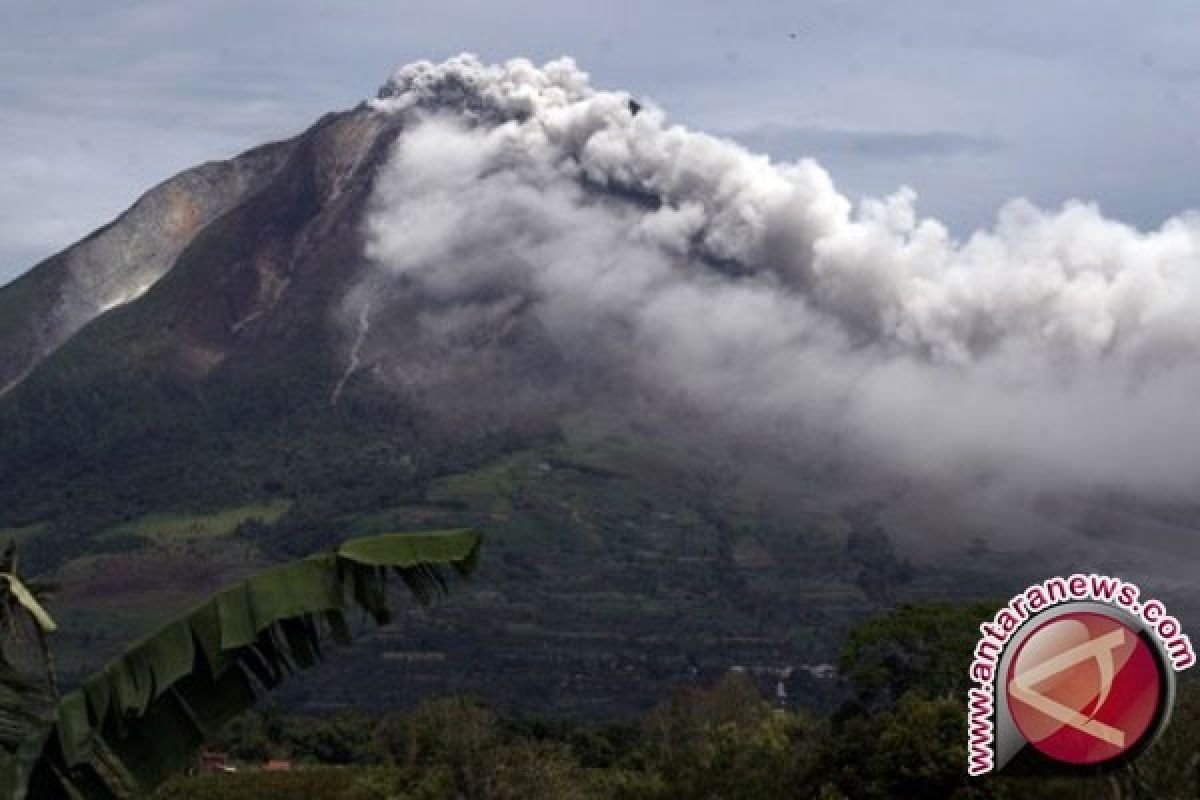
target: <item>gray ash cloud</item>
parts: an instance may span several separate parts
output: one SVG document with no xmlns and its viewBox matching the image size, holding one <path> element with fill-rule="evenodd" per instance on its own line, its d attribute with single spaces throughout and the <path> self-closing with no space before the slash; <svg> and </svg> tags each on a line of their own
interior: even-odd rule
<svg viewBox="0 0 1200 800">
<path fill-rule="evenodd" d="M 373 210 L 366 223 L 367 253 L 376 273 L 347 303 L 398 280 L 432 300 L 419 323 L 447 340 L 520 307 L 570 366 L 620 377 L 632 391 L 679 398 L 732 427 L 768 431 L 773 439 L 799 447 L 830 446 L 912 477 L 949 480 L 968 475 L 1019 487 L 1127 492 L 1158 497 L 1185 497 L 1200 484 L 1200 422 L 1192 399 L 1200 394 L 1200 214 L 1186 211 L 1151 231 L 1134 230 L 1081 201 L 1046 211 L 1018 198 L 1003 206 L 993 227 L 956 240 L 939 221 L 920 217 L 911 189 L 852 204 L 817 162 L 775 163 L 732 142 L 673 125 L 662 110 L 645 100 L 634 115 L 627 93 L 596 90 L 570 59 L 537 67 L 521 60 L 490 66 L 466 55 L 440 64 L 421 62 L 400 69 L 372 103 L 377 113 L 405 115 L 405 128 L 375 186 Z"/>
</svg>

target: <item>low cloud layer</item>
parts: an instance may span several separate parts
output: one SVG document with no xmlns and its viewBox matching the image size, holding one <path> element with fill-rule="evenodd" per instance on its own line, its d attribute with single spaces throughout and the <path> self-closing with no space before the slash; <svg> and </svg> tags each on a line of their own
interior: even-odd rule
<svg viewBox="0 0 1200 800">
<path fill-rule="evenodd" d="M 861 130 L 765 124 L 730 133 L 731 138 L 752 150 L 780 156 L 792 154 L 798 157 L 811 157 L 814 153 L 831 155 L 843 159 L 872 160 L 882 159 L 909 162 L 915 159 L 986 155 L 1000 149 L 1000 143 L 990 140 L 947 131 L 901 132 Z"/>
<path fill-rule="evenodd" d="M 1200 482 L 1200 417 L 1193 408 L 1200 391 L 1200 213 L 1186 212 L 1145 233 L 1107 218 L 1085 202 L 1048 212 L 1017 198 L 1000 209 L 994 226 L 957 240 L 937 220 L 920 218 L 912 190 L 852 205 L 815 161 L 778 164 L 725 140 L 671 125 L 662 111 L 619 92 L 597 91 L 569 59 L 536 67 L 522 60 L 488 67 L 465 55 L 442 64 L 416 63 L 397 72 L 373 102 L 378 113 L 405 115 L 405 130 L 377 183 L 368 229 L 368 254 L 382 277 L 397 276 L 439 301 L 435 326 L 470 327 L 500 306 L 532 314 L 569 363 L 620 371 L 643 389 L 686 402 L 739 429 L 758 429 L 798 447 L 835 446 L 855 458 L 931 479 L 966 477 L 1036 490 L 1112 490 L 1162 498 L 1186 497 Z"/>
</svg>

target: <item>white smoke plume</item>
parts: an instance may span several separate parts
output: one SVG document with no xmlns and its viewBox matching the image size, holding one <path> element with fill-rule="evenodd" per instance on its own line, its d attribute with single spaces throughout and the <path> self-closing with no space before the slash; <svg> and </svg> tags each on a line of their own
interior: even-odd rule
<svg viewBox="0 0 1200 800">
<path fill-rule="evenodd" d="M 1093 206 L 1078 201 L 1048 212 L 1017 198 L 1001 209 L 994 227 L 955 240 L 941 223 L 917 216 L 914 191 L 853 203 L 839 193 L 826 170 L 811 160 L 779 165 L 727 141 L 670 124 L 662 111 L 619 92 L 597 91 L 569 59 L 536 67 L 519 59 L 494 67 L 464 55 L 441 64 L 419 63 L 399 69 L 372 103 L 377 113 L 403 116 L 404 129 L 378 182 L 368 225 L 368 255 L 383 275 L 399 276 L 441 302 L 443 327 L 517 297 L 571 362 L 617 365 L 643 388 L 677 396 L 741 428 L 759 426 L 784 443 L 831 444 L 910 476 L 992 478 L 1035 489 L 1110 490 L 1159 497 L 1184 497 L 1200 486 L 1200 214 L 1187 212 L 1146 233 L 1105 217 Z"/>
</svg>

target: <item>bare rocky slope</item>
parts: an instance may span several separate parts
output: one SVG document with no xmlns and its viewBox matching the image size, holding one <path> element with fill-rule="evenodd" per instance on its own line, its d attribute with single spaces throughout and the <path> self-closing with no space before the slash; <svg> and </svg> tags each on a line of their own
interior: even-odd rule
<svg viewBox="0 0 1200 800">
<path fill-rule="evenodd" d="M 38 265 L 3 290 L 3 312 L 0 316 L 0 394 L 8 391 L 46 357 L 81 328 L 107 310 L 137 298 L 164 275 L 199 231 L 259 190 L 277 173 L 290 152 L 291 142 L 262 146 L 228 161 L 209 162 L 179 174 L 148 191 L 120 217 L 73 246 Z"/>
</svg>

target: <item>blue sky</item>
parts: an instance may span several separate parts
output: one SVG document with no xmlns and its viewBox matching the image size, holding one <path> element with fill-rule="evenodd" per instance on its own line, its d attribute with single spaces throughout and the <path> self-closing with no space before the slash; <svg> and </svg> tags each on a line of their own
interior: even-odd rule
<svg viewBox="0 0 1200 800">
<path fill-rule="evenodd" d="M 919 211 L 942 219 L 959 235 L 989 224 L 1001 202 L 1022 195 L 1049 207 L 1073 197 L 1097 201 L 1106 214 L 1146 229 L 1181 210 L 1200 207 L 1200 9 L 1196 2 L 897 2 L 893 0 L 808 2 L 498 3 L 291 0 L 287 2 L 106 2 L 102 0 L 4 0 L 0 8 L 0 284 L 111 219 L 149 186 L 184 168 L 300 131 L 326 111 L 345 108 L 372 94 L 395 66 L 422 58 L 438 60 L 466 50 L 489 60 L 573 56 L 600 88 L 621 88 L 655 99 L 677 122 L 736 138 L 781 160 L 813 155 L 830 170 L 840 189 L 852 198 L 911 186 L 920 194 Z"/>
</svg>

